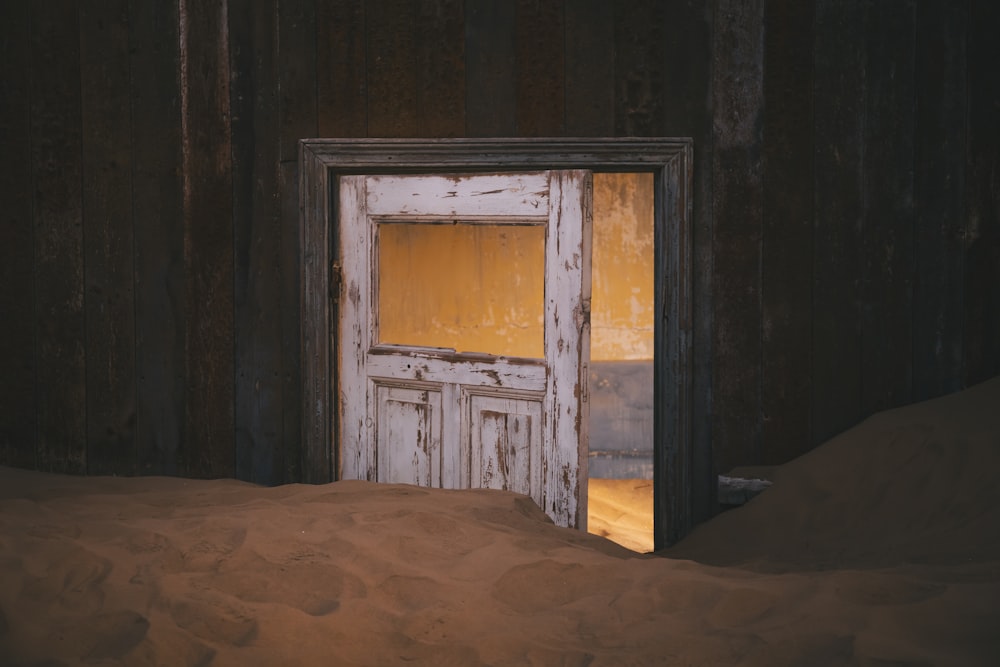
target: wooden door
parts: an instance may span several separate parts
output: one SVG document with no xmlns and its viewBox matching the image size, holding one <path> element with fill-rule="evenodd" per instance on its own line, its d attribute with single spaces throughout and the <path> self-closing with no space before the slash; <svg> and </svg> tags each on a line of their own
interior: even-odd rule
<svg viewBox="0 0 1000 667">
<path fill-rule="evenodd" d="M 341 270 L 338 361 L 340 399 L 339 477 L 447 488 L 498 488 L 529 494 L 558 525 L 586 528 L 587 436 L 587 369 L 589 360 L 591 175 L 582 170 L 499 174 L 342 176 L 339 181 L 338 221 Z"/>
</svg>

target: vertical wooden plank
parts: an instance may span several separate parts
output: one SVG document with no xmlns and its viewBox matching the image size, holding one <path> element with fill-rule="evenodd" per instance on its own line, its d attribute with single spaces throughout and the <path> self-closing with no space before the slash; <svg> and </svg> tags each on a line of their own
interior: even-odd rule
<svg viewBox="0 0 1000 667">
<path fill-rule="evenodd" d="M 813 390 L 812 394 L 813 444 L 818 444 L 858 422 L 862 418 L 861 399 L 861 356 L 859 290 L 863 188 L 864 92 L 865 88 L 864 5 L 862 0 L 818 0 L 816 4 L 814 60 L 815 64 L 814 135 L 815 157 L 815 204 L 813 310 Z"/>
<path fill-rule="evenodd" d="M 296 482 L 302 480 L 301 399 L 302 390 L 300 370 L 299 235 L 299 197 L 298 140 L 317 136 L 317 119 L 316 22 L 315 3 L 311 0 L 279 0 L 278 32 L 278 71 L 282 73 L 279 86 L 280 180 L 281 219 L 281 300 L 283 384 L 282 439 L 284 469 L 283 482 Z"/>
<path fill-rule="evenodd" d="M 329 223 L 328 212 L 332 210 L 329 173 L 325 165 L 307 147 L 301 146 L 299 167 L 301 172 L 300 196 L 301 204 L 299 237 L 301 265 L 300 329 L 301 333 L 300 354 L 302 384 L 300 391 L 301 400 L 302 482 L 324 483 L 340 477 L 341 463 L 333 459 L 334 428 L 339 428 L 335 405 L 339 405 L 331 392 L 331 382 L 334 375 L 334 365 L 331 361 L 331 347 L 331 327 L 336 328 L 330 312 L 333 295 L 330 290 L 331 233 L 336 227 Z M 342 339 L 337 335 L 338 345 Z"/>
<path fill-rule="evenodd" d="M 543 461 L 544 510 L 557 524 L 587 530 L 587 496 L 589 405 L 583 389 L 590 355 L 591 247 L 592 203 L 593 183 L 589 171 L 550 171 L 550 199 L 545 248 L 545 355 L 547 376 L 543 413 L 545 431 Z"/>
<path fill-rule="evenodd" d="M 761 464 L 782 464 L 808 450 L 811 443 L 811 380 L 813 197 L 813 61 L 812 57 L 814 5 L 796 0 L 771 0 L 766 8 L 764 92 L 766 112 L 763 119 L 763 196 L 761 284 L 762 315 L 761 340 Z"/>
<path fill-rule="evenodd" d="M 911 0 L 868 4 L 867 35 L 867 70 L 864 183 L 864 255 L 862 271 L 862 415 L 909 403 L 912 395 L 912 296 L 914 215 L 913 200 L 914 124 L 915 7 Z"/>
<path fill-rule="evenodd" d="M 365 370 L 366 352 L 371 340 L 370 304 L 371 232 L 367 214 L 365 176 L 346 176 L 339 179 L 337 198 L 337 217 L 336 232 L 341 239 L 350 239 L 351 243 L 339 242 L 340 251 L 336 259 L 342 264 L 343 284 L 337 293 L 321 294 L 317 289 L 303 293 L 303 306 L 311 306 L 314 317 L 324 314 L 331 297 L 341 300 L 340 318 L 332 325 L 338 330 L 339 347 L 337 365 L 340 396 L 336 399 L 340 418 L 338 440 L 338 479 L 370 479 L 376 467 L 375 455 L 370 442 L 369 401 L 374 400 Z M 305 406 L 309 413 L 306 417 L 313 425 L 315 437 L 327 426 L 322 419 L 321 387 L 308 389 L 315 404 Z M 309 357 L 322 370 L 327 352 L 326 339 L 314 342 L 305 337 L 302 352 L 311 352 Z M 310 250 L 307 260 L 320 259 L 322 253 Z M 325 300 L 318 303 L 313 302 L 314 296 Z"/>
<path fill-rule="evenodd" d="M 412 137 L 417 135 L 418 113 L 418 59 L 414 57 L 421 37 L 415 33 L 417 12 L 416 3 L 406 0 L 372 0 L 366 4 L 366 35 L 368 96 L 373 103 L 368 105 L 368 134 L 374 137 Z"/>
<path fill-rule="evenodd" d="M 521 137 L 562 136 L 565 131 L 565 0 L 517 0 L 515 12 L 516 38 L 516 132 Z"/>
<path fill-rule="evenodd" d="M 127 0 L 117 0 L 109 3 L 80 5 L 80 32 L 83 145 L 83 202 L 85 253 L 87 392 L 87 472 L 91 474 L 133 474 L 136 469 L 136 395 L 134 265 L 132 219 L 132 140 L 129 57 L 129 17 Z"/>
<path fill-rule="evenodd" d="M 915 173 L 915 239 L 913 353 L 913 400 L 924 400 L 961 389 L 963 273 L 964 263 L 964 195 L 966 161 L 968 92 L 966 82 L 966 39 L 968 28 L 968 9 L 953 6 L 945 0 L 931 0 L 917 5 Z"/>
<path fill-rule="evenodd" d="M 259 2 L 231 0 L 229 15 L 229 36 L 231 65 L 230 97 L 232 118 L 234 286 L 235 362 L 234 410 L 235 428 L 235 471 L 237 478 L 270 485 L 284 480 L 283 419 L 284 361 L 282 353 L 282 246 L 283 229 L 279 193 L 280 171 L 279 106 L 277 1 Z"/>
<path fill-rule="evenodd" d="M 997 75 L 996 63 L 1000 61 L 1000 42 L 996 35 L 996 26 L 1000 24 L 1000 6 L 987 0 L 972 0 L 969 25 L 968 46 L 968 159 L 966 193 L 968 226 L 966 230 L 967 246 L 964 279 L 964 382 L 970 386 L 1000 373 L 1000 178 L 1000 79 Z"/>
<path fill-rule="evenodd" d="M 688 472 L 679 471 L 680 478 L 686 480 L 687 488 L 673 490 L 676 480 L 660 481 L 667 472 L 657 473 L 657 480 L 666 490 L 656 490 L 657 502 L 665 500 L 664 493 L 687 494 L 673 503 L 691 503 L 687 510 L 677 515 L 674 537 L 678 539 L 694 524 L 707 519 L 717 512 L 717 477 L 712 458 L 713 266 L 712 148 L 714 139 L 712 111 L 712 33 L 710 11 L 701 3 L 675 2 L 663 18 L 666 33 L 664 89 L 669 100 L 663 104 L 663 133 L 667 136 L 690 137 L 693 141 L 693 157 L 687 149 L 683 160 L 678 159 L 671 166 L 666 192 L 676 194 L 676 203 L 664 202 L 672 219 L 689 221 L 690 230 L 678 230 L 678 238 L 667 237 L 663 251 L 667 256 L 677 255 L 676 270 L 679 280 L 690 276 L 690 283 L 679 285 L 678 293 L 690 297 L 690 305 L 678 304 L 678 311 L 687 313 L 691 320 L 687 328 L 681 330 L 691 337 L 678 342 L 678 354 L 691 361 L 692 385 L 689 389 L 675 385 L 674 370 L 665 366 L 658 374 L 659 392 L 665 394 L 669 391 L 689 400 L 689 431 L 679 430 L 677 438 L 688 436 L 691 448 Z M 670 330 L 669 321 L 656 324 L 661 329 Z M 661 409 L 661 414 L 668 415 L 673 411 Z"/>
<path fill-rule="evenodd" d="M 615 135 L 620 136 L 650 137 L 664 135 L 665 105 L 667 98 L 665 80 L 668 4 L 654 0 L 637 0 L 619 8 L 614 12 L 615 32 L 615 48 L 616 108 Z"/>
<path fill-rule="evenodd" d="M 318 128 L 320 137 L 367 137 L 367 105 L 365 5 L 364 0 L 316 0 L 316 32 Z"/>
<path fill-rule="evenodd" d="M 426 0 L 418 3 L 417 26 L 417 68 L 419 83 L 416 93 L 417 99 L 417 132 L 419 136 L 441 138 L 462 136 L 465 130 L 466 80 L 465 73 L 464 0 Z"/>
<path fill-rule="evenodd" d="M 465 110 L 464 43 L 463 7 L 458 0 L 435 0 L 419 3 L 396 0 L 381 0 L 367 5 L 366 28 L 368 95 L 378 103 L 369 105 L 368 116 L 368 134 L 374 137 L 435 137 L 460 136 L 464 130 Z"/>
<path fill-rule="evenodd" d="M 475 415 L 476 397 L 465 394 L 461 385 L 453 383 L 444 383 L 441 387 L 441 406 L 442 410 L 441 429 L 441 440 L 442 446 L 441 463 L 442 467 L 441 484 L 443 488 L 469 488 L 471 484 L 471 464 L 470 459 L 472 444 L 465 448 L 456 443 L 472 443 L 473 436 L 470 432 L 470 420 L 462 416 L 468 414 Z M 541 495 L 540 473 L 537 466 L 529 480 L 539 500 Z M 540 411 L 536 423 L 535 433 L 540 433 Z M 535 460 L 536 464 L 540 459 L 540 437 Z M 535 501 L 541 508 L 541 502 Z"/>
<path fill-rule="evenodd" d="M 735 466 L 760 463 L 761 367 L 761 248 L 762 224 L 761 121 L 763 107 L 764 2 L 722 1 L 716 2 L 713 65 L 714 129 L 715 135 L 713 159 L 714 247 L 713 381 L 714 393 L 713 456 L 717 472 L 725 472 Z"/>
<path fill-rule="evenodd" d="M 38 467 L 47 471 L 81 473 L 86 469 L 86 375 L 81 172 L 81 126 L 79 26 L 76 2 L 32 3 L 30 23 L 31 56 L 31 162 L 33 175 L 34 247 L 35 258 L 38 416 Z"/>
<path fill-rule="evenodd" d="M 176 3 L 151 3 L 140 0 L 131 0 L 129 7 L 133 139 L 132 186 L 135 257 L 135 304 L 137 399 L 136 436 L 140 474 L 177 474 L 181 472 L 179 454 L 184 412 L 184 359 L 183 262 L 180 110 L 178 16 Z"/>
<path fill-rule="evenodd" d="M 4 147 L 4 157 L 0 162 L 0 185 L 4 204 L 0 209 L 0 312 L 4 313 L 4 323 L 0 330 L 0 422 L 0 464 L 21 467 L 34 467 L 36 460 L 36 393 L 34 247 L 32 213 L 30 81 L 29 5 L 25 3 L 0 3 L 0 25 L 5 26 L 0 36 L 0 146 Z"/>
<path fill-rule="evenodd" d="M 234 473 L 234 346 L 232 141 L 230 123 L 227 6 L 226 1 L 198 2 L 180 1 L 183 223 L 184 254 L 185 362 L 187 372 L 183 453 L 185 473 L 197 477 L 226 477 Z"/>
<path fill-rule="evenodd" d="M 588 385 L 591 354 L 591 312 L 593 281 L 592 270 L 593 244 L 593 175 L 590 170 L 579 170 L 572 174 L 572 180 L 582 180 L 582 187 L 577 186 L 581 191 L 572 193 L 580 199 L 579 210 L 575 210 L 575 206 L 565 207 L 562 215 L 579 216 L 581 223 L 579 254 L 581 258 L 579 304 L 573 309 L 579 332 L 578 355 L 575 397 L 583 394 L 578 406 L 576 456 L 579 476 L 577 494 L 577 516 L 574 526 L 586 532 L 589 512 L 589 478 L 590 420 L 591 404 Z M 564 199 L 568 191 L 562 187 L 561 195 Z M 563 177 L 564 184 L 571 180 Z"/>
<path fill-rule="evenodd" d="M 706 148 L 712 133 L 711 97 L 713 50 L 712 17 L 717 13 L 708 3 L 675 1 L 664 3 L 667 9 L 651 16 L 658 24 L 663 37 L 661 49 L 650 54 L 664 73 L 658 95 L 661 100 L 659 105 L 663 118 L 660 132 L 667 137 L 690 137 L 696 139 L 696 149 L 710 155 Z"/>
<path fill-rule="evenodd" d="M 320 27 L 317 23 L 316 0 L 277 0 L 277 47 L 278 71 L 282 74 L 278 83 L 279 99 L 278 119 L 280 131 L 280 163 L 298 163 L 299 139 L 316 137 L 318 132 L 317 121 L 317 33 Z"/>
<path fill-rule="evenodd" d="M 695 362 L 692 352 L 695 347 L 694 295 L 692 200 L 693 184 L 692 151 L 689 145 L 668 163 L 657 177 L 657 192 L 661 193 L 654 220 L 656 283 L 654 301 L 656 316 L 654 366 L 654 548 L 661 549 L 673 544 L 688 534 L 698 520 L 711 516 L 714 510 L 703 503 L 716 502 L 717 477 L 711 466 L 710 441 L 705 442 L 703 452 L 697 449 L 696 395 L 694 378 Z"/>
<path fill-rule="evenodd" d="M 761 463 L 780 465 L 807 451 L 812 437 L 810 390 L 812 384 L 810 359 L 812 328 L 813 159 L 812 130 L 813 66 L 812 62 L 814 6 L 794 0 L 773 0 L 767 4 L 764 51 L 764 94 L 765 102 L 763 156 L 763 234 L 761 256 Z"/>
<path fill-rule="evenodd" d="M 565 131 L 568 136 L 593 137 L 612 136 L 614 132 L 615 91 L 614 4 L 600 0 L 574 0 L 565 4 Z"/>
<path fill-rule="evenodd" d="M 283 368 L 282 409 L 282 434 L 281 438 L 283 467 L 282 478 L 283 483 L 301 482 L 303 478 L 303 456 L 301 396 L 303 390 L 301 373 L 300 268 L 300 239 L 299 172 L 297 162 L 282 162 L 280 166 L 281 234 L 281 352 Z"/>
<path fill-rule="evenodd" d="M 320 28 L 317 17 L 315 0 L 277 0 L 277 45 L 278 71 L 282 74 L 278 83 L 278 121 L 281 131 L 281 163 L 297 163 L 299 156 L 299 140 L 317 136 L 317 90 L 317 49 L 316 36 Z"/>
<path fill-rule="evenodd" d="M 466 103 L 466 137 L 514 136 L 516 132 L 515 25 L 515 5 L 503 0 L 465 0 Z"/>
</svg>

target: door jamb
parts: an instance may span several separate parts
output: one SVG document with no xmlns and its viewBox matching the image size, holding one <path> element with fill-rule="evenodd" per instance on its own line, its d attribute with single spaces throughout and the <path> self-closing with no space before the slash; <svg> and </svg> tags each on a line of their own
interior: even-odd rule
<svg viewBox="0 0 1000 667">
<path fill-rule="evenodd" d="M 649 172 L 654 173 L 654 263 L 655 267 L 654 388 L 654 545 L 657 550 L 677 542 L 693 528 L 693 474 L 692 237 L 693 140 L 686 138 L 566 139 L 302 139 L 299 148 L 300 208 L 300 300 L 303 482 L 326 483 L 336 479 L 334 458 L 337 411 L 334 388 L 336 350 L 334 298 L 337 290 L 336 199 L 338 179 L 341 174 L 484 172 L 553 169 L 591 169 L 595 171 Z"/>
</svg>

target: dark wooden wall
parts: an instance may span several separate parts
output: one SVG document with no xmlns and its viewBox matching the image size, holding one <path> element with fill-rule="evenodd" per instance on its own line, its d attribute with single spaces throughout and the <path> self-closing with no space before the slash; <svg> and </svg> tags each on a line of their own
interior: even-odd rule
<svg viewBox="0 0 1000 667">
<path fill-rule="evenodd" d="M 878 410 L 942 394 L 1000 373 L 1000 44 L 1000 11 L 992 0 L 662 0 L 209 0 L 76 2 L 0 2 L 0 464 L 78 473 L 231 476 L 268 484 L 301 480 L 298 357 L 297 140 L 304 137 L 689 136 L 695 140 L 695 465 L 703 478 L 740 464 L 783 463 Z M 712 511 L 709 485 L 694 500 L 703 515 Z"/>
</svg>

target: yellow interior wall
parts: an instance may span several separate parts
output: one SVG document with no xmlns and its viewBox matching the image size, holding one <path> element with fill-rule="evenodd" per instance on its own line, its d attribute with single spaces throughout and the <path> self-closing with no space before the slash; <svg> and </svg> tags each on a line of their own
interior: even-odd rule
<svg viewBox="0 0 1000 667">
<path fill-rule="evenodd" d="M 634 360 L 653 359 L 654 292 L 653 173 L 595 173 L 592 269 L 591 359 L 596 360 Z"/>
<path fill-rule="evenodd" d="M 379 342 L 447 348 L 502 355 L 539 358 L 543 356 L 544 259 L 544 227 L 538 226 L 382 223 L 378 235 L 379 273 Z M 591 359 L 598 360 L 653 359 L 653 174 L 594 173 L 594 197 Z"/>
<path fill-rule="evenodd" d="M 421 224 L 380 224 L 379 237 L 379 341 L 388 343 L 451 348 L 460 351 L 484 352 L 498 355 L 543 358 L 545 226 Z"/>
</svg>

